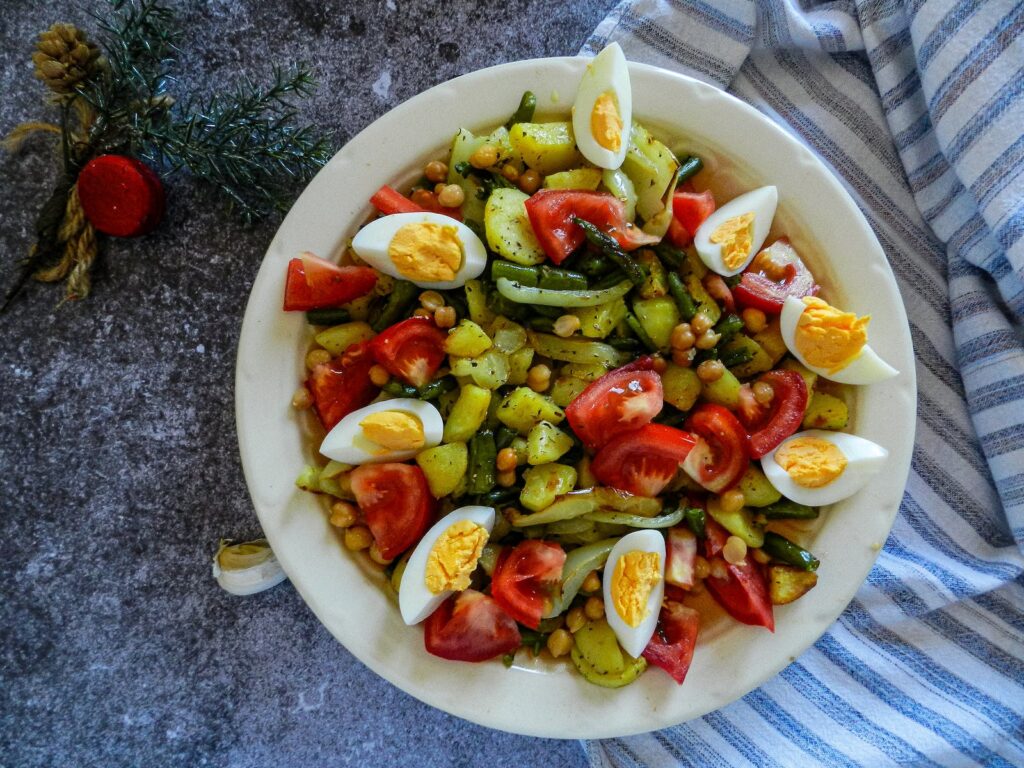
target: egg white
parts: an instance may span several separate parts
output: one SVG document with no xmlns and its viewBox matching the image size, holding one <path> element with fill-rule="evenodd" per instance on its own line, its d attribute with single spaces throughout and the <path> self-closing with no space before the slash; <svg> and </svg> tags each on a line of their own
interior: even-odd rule
<svg viewBox="0 0 1024 768">
<path fill-rule="evenodd" d="M 778 203 L 778 194 L 776 186 L 765 186 L 740 195 L 714 211 L 699 227 L 694 238 L 694 245 L 703 263 L 712 271 L 722 276 L 727 277 L 738 274 L 746 268 L 760 250 L 769 233 Z M 726 221 L 750 212 L 754 213 L 753 233 L 751 247 L 744 260 L 736 269 L 730 269 L 724 264 L 722 256 L 722 244 L 711 243 L 710 239 L 714 232 Z"/>
<path fill-rule="evenodd" d="M 374 463 L 403 461 L 412 458 L 421 451 L 440 444 L 443 432 L 443 420 L 438 410 L 430 403 L 411 398 L 398 398 L 378 401 L 345 416 L 326 436 L 320 447 L 320 453 L 328 458 L 348 464 L 356 465 Z M 382 447 L 364 437 L 360 422 L 369 415 L 383 411 L 398 411 L 418 417 L 422 424 L 425 441 L 424 445 L 416 449 L 380 451 Z"/>
<path fill-rule="evenodd" d="M 843 368 L 833 373 L 808 363 L 797 347 L 795 339 L 797 324 L 806 307 L 802 299 L 790 296 L 786 298 L 780 317 L 780 331 L 785 344 L 790 353 L 803 365 L 820 376 L 838 383 L 856 385 L 864 385 L 880 382 L 898 375 L 898 371 L 879 357 L 869 345 L 865 344 L 860 354 Z"/>
<path fill-rule="evenodd" d="M 664 574 L 666 554 L 665 542 L 661 533 L 656 530 L 639 530 L 622 537 L 611 550 L 605 566 L 603 578 L 603 594 L 607 621 L 613 630 L 621 646 L 630 656 L 639 657 L 649 642 L 656 628 L 664 593 Z M 611 587 L 616 566 L 620 558 L 631 551 L 653 552 L 658 554 L 660 580 L 651 591 L 647 604 L 647 611 L 641 623 L 635 628 L 628 625 L 617 612 L 612 597 Z"/>
<path fill-rule="evenodd" d="M 420 287 L 446 290 L 463 286 L 469 280 L 477 277 L 485 270 L 487 259 L 486 248 L 478 236 L 466 225 L 446 215 L 432 212 L 392 214 L 376 219 L 360 229 L 352 241 L 352 248 L 361 259 L 378 270 L 397 279 L 408 280 Z M 399 272 L 389 255 L 389 246 L 397 231 L 406 224 L 430 223 L 456 228 L 458 237 L 462 245 L 462 262 L 453 279 L 446 281 L 413 280 Z"/>
<path fill-rule="evenodd" d="M 869 440 L 846 433 L 821 430 L 807 430 L 795 434 L 785 440 L 776 448 L 761 459 L 762 468 L 769 482 L 786 497 L 797 503 L 812 506 L 823 506 L 835 503 L 851 496 L 857 492 L 884 467 L 889 454 L 886 449 Z M 818 488 L 807 488 L 796 483 L 775 460 L 776 452 L 791 441 L 801 437 L 819 438 L 834 444 L 846 457 L 848 463 L 842 474 L 829 484 Z"/>
<path fill-rule="evenodd" d="M 620 46 L 613 42 L 604 48 L 588 65 L 580 82 L 572 112 L 572 125 L 577 146 L 585 158 L 598 167 L 613 170 L 621 166 L 626 155 L 630 141 L 632 114 L 632 94 L 627 61 Z M 620 149 L 614 152 L 601 146 L 591 133 L 591 116 L 598 97 L 609 90 L 615 95 L 622 126 Z"/>
<path fill-rule="evenodd" d="M 404 622 L 408 625 L 414 625 L 424 620 L 454 592 L 446 591 L 435 595 L 425 585 L 425 572 L 429 555 L 439 537 L 452 525 L 463 520 L 469 520 L 486 529 L 489 535 L 493 527 L 495 518 L 495 511 L 492 507 L 478 506 L 466 506 L 455 510 L 444 517 L 428 530 L 415 548 L 407 563 L 399 585 L 399 607 Z"/>
</svg>

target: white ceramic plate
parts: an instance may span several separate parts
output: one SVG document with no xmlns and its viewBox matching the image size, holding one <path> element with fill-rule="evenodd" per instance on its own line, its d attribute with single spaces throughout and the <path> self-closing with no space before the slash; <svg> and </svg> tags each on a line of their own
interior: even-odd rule
<svg viewBox="0 0 1024 768">
<path fill-rule="evenodd" d="M 379 586 L 381 576 L 365 569 L 341 546 L 317 499 L 296 489 L 294 480 L 313 452 L 289 403 L 300 377 L 309 330 L 301 313 L 283 313 L 281 307 L 287 261 L 305 249 L 326 256 L 336 255 L 369 213 L 368 199 L 381 184 L 409 182 L 447 144 L 457 128 L 488 129 L 506 120 L 526 88 L 538 94 L 540 112 L 567 114 L 585 63 L 584 59 L 562 58 L 527 61 L 486 69 L 432 88 L 389 112 L 350 141 L 310 183 L 275 234 L 253 287 L 241 332 L 236 375 L 236 416 L 244 474 L 262 526 L 288 576 L 317 616 L 348 650 L 381 676 L 422 701 L 463 718 L 506 731 L 546 737 L 599 738 L 651 731 L 697 717 L 730 703 L 780 671 L 828 629 L 861 585 L 892 525 L 904 489 L 913 440 L 916 393 L 912 348 L 904 307 L 882 249 L 850 196 L 810 152 L 750 107 L 698 81 L 647 66 L 631 64 L 635 117 L 678 139 L 673 146 L 710 148 L 744 189 L 769 183 L 779 186 L 780 221 L 843 308 L 873 315 L 870 341 L 881 356 L 902 371 L 894 381 L 855 390 L 851 430 L 889 449 L 890 467 L 858 495 L 828 510 L 810 542 L 821 563 L 818 587 L 792 605 L 777 608 L 775 634 L 721 618 L 704 627 L 687 680 L 681 688 L 655 668 L 624 689 L 607 690 L 592 685 L 563 665 L 534 663 L 507 669 L 499 662 L 472 664 L 443 661 L 424 652 L 421 629 L 404 626 L 396 606 Z"/>
</svg>

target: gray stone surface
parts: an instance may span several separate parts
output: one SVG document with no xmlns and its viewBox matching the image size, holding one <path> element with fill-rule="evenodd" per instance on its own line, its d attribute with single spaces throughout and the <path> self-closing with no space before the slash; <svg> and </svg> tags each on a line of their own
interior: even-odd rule
<svg viewBox="0 0 1024 768">
<path fill-rule="evenodd" d="M 219 536 L 249 537 L 259 534 L 239 465 L 233 414 L 233 365 L 243 307 L 273 225 L 242 231 L 185 178 L 171 181 L 168 218 L 156 233 L 144 239 L 109 243 L 92 298 L 56 309 L 60 291 L 35 284 L 0 321 L 0 766 L 583 765 L 576 742 L 541 741 L 476 727 L 423 705 L 379 679 L 337 644 L 287 584 L 248 600 L 220 592 L 210 577 L 209 562 Z M 389 108 L 438 82 L 474 69 L 514 59 L 574 53 L 606 11 L 611 0 L 499 2 L 214 0 L 176 3 L 188 33 L 182 56 L 181 91 L 205 91 L 244 73 L 263 79 L 274 62 L 303 59 L 314 63 L 323 85 L 307 114 L 336 136 L 339 145 Z M 33 35 L 56 19 L 86 23 L 81 3 L 0 0 L 0 134 L 20 121 L 49 115 L 29 62 Z M 55 162 L 48 140 L 35 138 L 18 157 L 0 152 L 0 263 L 7 271 L 28 247 L 33 217 L 53 183 Z"/>
</svg>

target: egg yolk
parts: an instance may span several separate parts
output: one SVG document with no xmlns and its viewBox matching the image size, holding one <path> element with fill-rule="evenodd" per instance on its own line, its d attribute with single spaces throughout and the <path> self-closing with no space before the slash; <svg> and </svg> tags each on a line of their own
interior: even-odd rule
<svg viewBox="0 0 1024 768">
<path fill-rule="evenodd" d="M 867 340 L 867 327 L 870 321 L 870 316 L 859 318 L 853 313 L 843 312 L 815 297 L 807 297 L 803 299 L 806 308 L 798 321 L 794 336 L 797 349 L 810 365 L 835 373 L 848 365 L 862 352 Z"/>
<path fill-rule="evenodd" d="M 591 115 L 591 132 L 596 142 L 602 147 L 615 153 L 620 150 L 622 142 L 623 121 L 619 112 L 616 98 L 612 91 L 606 91 L 596 99 Z"/>
<path fill-rule="evenodd" d="M 425 571 L 425 584 L 432 594 L 437 594 L 447 591 L 463 591 L 470 585 L 470 577 L 477 564 L 488 538 L 488 533 L 486 529 L 470 520 L 460 520 L 449 527 L 438 537 L 428 556 Z"/>
<path fill-rule="evenodd" d="M 396 411 L 380 411 L 366 416 L 360 423 L 364 438 L 382 447 L 381 453 L 385 453 L 389 450 L 405 450 L 422 448 L 426 442 L 422 422 L 417 417 L 410 414 Z"/>
<path fill-rule="evenodd" d="M 721 252 L 723 264 L 730 270 L 738 269 L 746 259 L 750 252 L 753 238 L 753 225 L 755 216 L 752 211 L 727 220 L 717 227 L 711 235 L 709 241 L 714 244 L 721 244 Z"/>
<path fill-rule="evenodd" d="M 842 474 L 848 462 L 846 457 L 837 446 L 830 441 L 814 437 L 798 437 L 789 441 L 777 450 L 774 456 L 775 461 L 792 479 L 798 485 L 808 488 L 820 488 L 832 482 Z"/>
<path fill-rule="evenodd" d="M 389 243 L 388 254 L 399 273 L 408 279 L 427 282 L 453 280 L 462 262 L 462 246 L 456 227 L 427 222 L 407 224 L 399 228 Z"/>
<path fill-rule="evenodd" d="M 642 622 L 647 613 L 647 606 L 652 590 L 660 582 L 660 558 L 658 552 L 630 551 L 621 556 L 616 563 L 612 578 L 610 592 L 615 609 L 619 615 L 628 626 L 636 628 Z"/>
</svg>

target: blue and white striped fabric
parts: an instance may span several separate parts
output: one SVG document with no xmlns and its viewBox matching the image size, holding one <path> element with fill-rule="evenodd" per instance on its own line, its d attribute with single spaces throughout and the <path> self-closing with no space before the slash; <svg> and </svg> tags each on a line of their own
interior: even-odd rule
<svg viewBox="0 0 1024 768">
<path fill-rule="evenodd" d="M 889 257 L 907 307 L 917 358 L 919 410 L 911 476 L 896 525 L 869 579 L 837 623 L 819 642 L 770 682 L 730 706 L 691 723 L 647 735 L 585 744 L 593 766 L 677 765 L 832 766 L 1024 766 L 1024 334 L 1024 2 L 1011 0 L 630 0 L 618 5 L 583 48 L 591 54 L 617 39 L 630 58 L 692 75 L 722 87 L 762 111 L 817 153 L 842 181 L 866 214 Z"/>
</svg>

